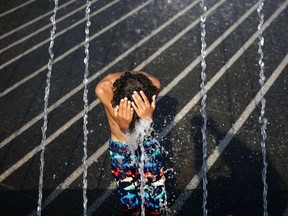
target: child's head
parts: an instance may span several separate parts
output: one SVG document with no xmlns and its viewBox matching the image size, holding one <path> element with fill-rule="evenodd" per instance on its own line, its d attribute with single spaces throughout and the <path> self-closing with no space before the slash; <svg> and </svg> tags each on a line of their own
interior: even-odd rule
<svg viewBox="0 0 288 216">
<path fill-rule="evenodd" d="M 142 90 L 144 92 L 150 103 L 152 102 L 152 97 L 158 93 L 158 90 L 156 86 L 154 86 L 150 79 L 144 75 L 140 73 L 135 73 L 125 72 L 121 77 L 114 82 L 113 87 L 113 97 L 111 103 L 113 108 L 120 104 L 120 100 L 126 97 L 129 99 L 127 100 L 133 101 L 132 95 L 134 91 L 140 92 L 138 91 Z M 135 111 L 134 113 L 133 118 L 129 127 L 129 131 L 133 130 L 135 126 L 135 121 L 139 118 L 136 113 Z"/>
</svg>

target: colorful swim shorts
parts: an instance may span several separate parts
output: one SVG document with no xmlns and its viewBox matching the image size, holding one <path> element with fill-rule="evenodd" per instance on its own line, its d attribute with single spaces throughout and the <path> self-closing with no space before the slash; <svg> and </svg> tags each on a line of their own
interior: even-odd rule
<svg viewBox="0 0 288 216">
<path fill-rule="evenodd" d="M 120 196 L 120 201 L 123 207 L 126 211 L 139 210 L 141 205 L 140 184 L 140 178 L 139 167 L 141 152 L 139 146 L 135 152 L 135 157 L 132 156 L 129 146 L 117 141 L 111 139 L 109 145 L 109 151 L 111 159 L 111 163 L 112 173 L 117 183 L 118 189 Z M 159 215 L 161 210 L 165 207 L 166 196 L 164 170 L 162 158 L 158 143 L 154 140 L 149 140 L 144 142 L 143 146 L 144 146 L 146 157 L 144 164 L 144 181 L 145 179 L 144 192 L 145 202 L 144 204 L 146 212 L 150 210 L 150 215 Z"/>
</svg>

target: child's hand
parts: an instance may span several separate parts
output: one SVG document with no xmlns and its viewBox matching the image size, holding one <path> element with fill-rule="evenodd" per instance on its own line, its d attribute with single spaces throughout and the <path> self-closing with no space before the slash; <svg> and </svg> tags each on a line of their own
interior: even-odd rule
<svg viewBox="0 0 288 216">
<path fill-rule="evenodd" d="M 133 103 L 132 101 L 132 106 L 140 119 L 146 119 L 144 120 L 152 119 L 154 110 L 155 110 L 156 106 L 156 96 L 155 94 L 152 98 L 152 102 L 151 105 L 143 91 L 140 91 L 140 96 L 139 93 L 135 91 L 132 96 L 134 101 Z"/>
<path fill-rule="evenodd" d="M 120 128 L 122 132 L 127 132 L 127 131 L 132 120 L 133 114 L 133 108 L 131 107 L 131 103 L 126 97 L 123 99 L 121 99 L 120 104 L 115 107 L 117 108 L 114 108 L 114 115 L 116 118 L 118 122 Z"/>
</svg>

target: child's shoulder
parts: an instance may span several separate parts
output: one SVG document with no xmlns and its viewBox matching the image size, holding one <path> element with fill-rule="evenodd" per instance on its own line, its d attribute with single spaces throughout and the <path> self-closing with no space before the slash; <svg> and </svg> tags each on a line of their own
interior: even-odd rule
<svg viewBox="0 0 288 216">
<path fill-rule="evenodd" d="M 110 73 L 108 74 L 101 80 L 100 81 L 96 86 L 96 94 L 98 89 L 99 91 L 100 92 L 107 90 L 110 90 L 108 89 L 112 88 L 114 82 L 117 78 L 121 76 L 121 72 L 116 72 L 118 73 Z"/>
<path fill-rule="evenodd" d="M 110 73 L 108 74 L 96 85 L 95 92 L 97 96 L 104 105 L 106 104 L 105 101 L 109 101 L 112 99 L 113 93 L 113 83 L 121 76 L 122 72 L 117 72 L 115 73 Z"/>
<path fill-rule="evenodd" d="M 100 81 L 97 85 L 95 89 L 95 92 L 98 98 L 100 99 L 111 92 L 112 91 L 112 87 L 111 83 L 107 80 L 104 80 Z"/>
</svg>

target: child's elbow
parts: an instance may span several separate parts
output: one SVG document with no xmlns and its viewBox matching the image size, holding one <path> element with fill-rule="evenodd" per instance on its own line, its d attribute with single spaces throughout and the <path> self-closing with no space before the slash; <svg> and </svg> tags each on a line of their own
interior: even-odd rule
<svg viewBox="0 0 288 216">
<path fill-rule="evenodd" d="M 95 93 L 98 98 L 102 98 L 101 97 L 104 93 L 103 84 L 102 83 L 98 83 L 95 88 Z"/>
<path fill-rule="evenodd" d="M 106 101 L 107 97 L 109 98 L 112 90 L 111 89 L 110 84 L 109 86 L 109 82 L 103 81 L 102 83 L 102 81 L 98 83 L 95 88 L 95 93 L 98 98 L 101 102 Z"/>
</svg>

